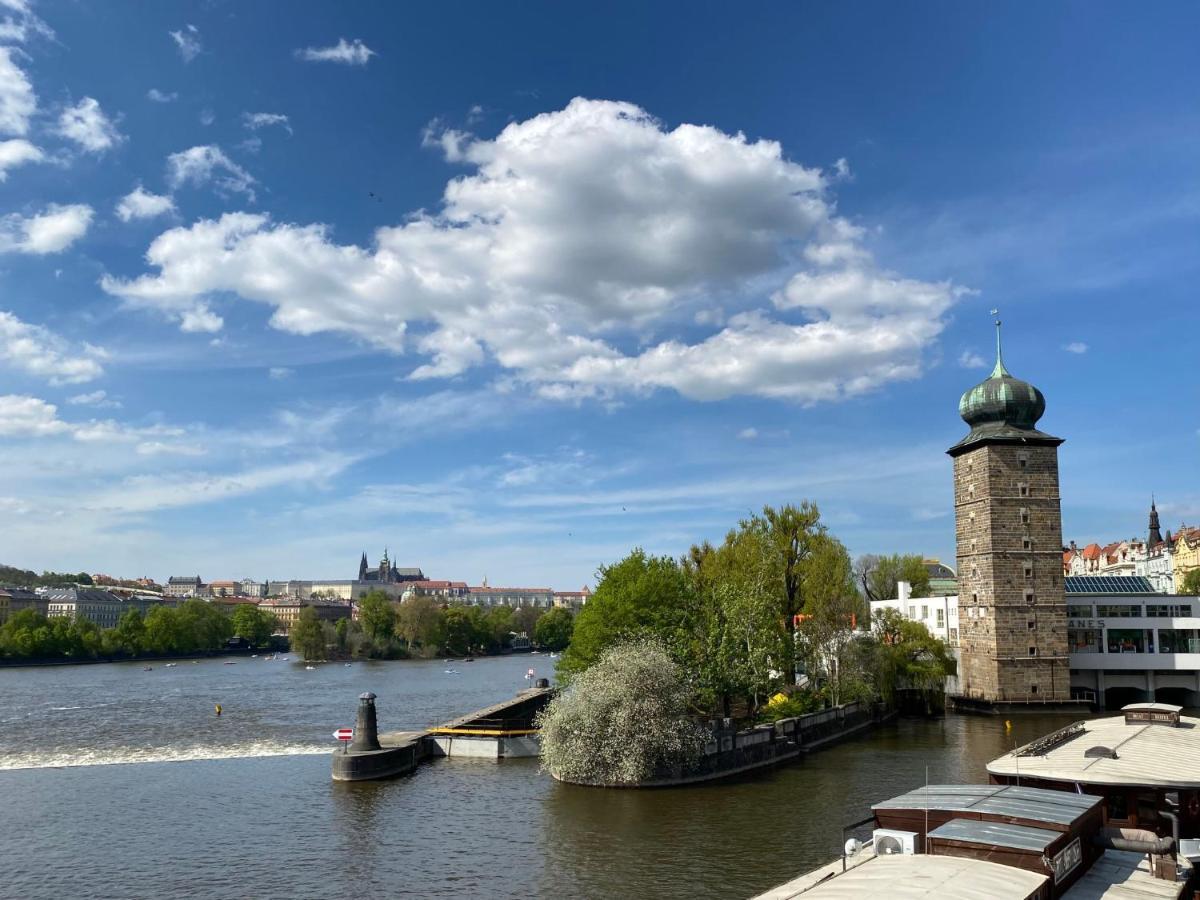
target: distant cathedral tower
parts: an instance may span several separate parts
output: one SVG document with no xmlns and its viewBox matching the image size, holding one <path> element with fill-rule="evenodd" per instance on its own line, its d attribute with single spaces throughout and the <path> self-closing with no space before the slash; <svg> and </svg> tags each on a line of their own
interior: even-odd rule
<svg viewBox="0 0 1200 900">
<path fill-rule="evenodd" d="M 1152 499 L 1149 518 L 1149 529 L 1147 549 L 1152 549 L 1163 542 L 1163 538 L 1160 529 L 1159 517 L 1156 509 L 1154 500 Z"/>
<path fill-rule="evenodd" d="M 1038 703 L 1069 700 L 1070 690 L 1065 597 L 1062 576 L 1062 537 L 1057 449 L 1063 440 L 1035 429 L 1045 410 L 1045 398 L 1035 386 L 1013 377 L 1004 366 L 997 320 L 997 359 L 989 378 L 962 395 L 958 412 L 972 430 L 947 452 L 953 458 L 959 598 L 958 619 L 960 637 L 959 694 L 967 700 L 1009 703 Z"/>
</svg>

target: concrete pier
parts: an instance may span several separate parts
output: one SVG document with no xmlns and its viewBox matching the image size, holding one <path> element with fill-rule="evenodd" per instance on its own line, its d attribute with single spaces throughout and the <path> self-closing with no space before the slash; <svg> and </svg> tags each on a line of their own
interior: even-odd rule
<svg viewBox="0 0 1200 900">
<path fill-rule="evenodd" d="M 353 741 L 350 746 L 332 753 L 332 778 L 336 781 L 357 781 L 382 779 L 412 772 L 422 761 L 437 757 L 511 758 L 539 756 L 535 716 L 550 700 L 554 693 L 545 680 L 540 680 L 538 687 L 521 691 L 515 698 L 482 709 L 422 732 L 399 732 L 378 734 L 375 695 L 369 692 L 360 695 Z"/>
</svg>

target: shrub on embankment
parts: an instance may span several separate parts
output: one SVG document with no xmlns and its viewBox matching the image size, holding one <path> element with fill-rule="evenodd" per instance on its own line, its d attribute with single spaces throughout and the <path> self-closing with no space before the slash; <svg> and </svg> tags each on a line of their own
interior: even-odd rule
<svg viewBox="0 0 1200 900">
<path fill-rule="evenodd" d="M 628 785 L 646 781 L 671 770 L 687 768 L 698 760 L 707 737 L 688 714 L 693 693 L 683 672 L 661 644 L 649 639 L 616 645 L 604 652 L 599 661 L 573 679 L 569 688 L 555 698 L 540 715 L 542 767 L 560 780 L 601 785 Z"/>
</svg>

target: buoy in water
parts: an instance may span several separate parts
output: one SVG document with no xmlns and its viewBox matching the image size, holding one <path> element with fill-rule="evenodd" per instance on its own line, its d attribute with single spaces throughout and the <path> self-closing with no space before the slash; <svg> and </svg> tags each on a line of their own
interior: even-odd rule
<svg viewBox="0 0 1200 900">
<path fill-rule="evenodd" d="M 1012 724 L 1011 720 L 1005 719 L 1005 731 L 1009 733 L 1012 729 Z"/>
<path fill-rule="evenodd" d="M 217 717 L 220 717 L 222 713 L 222 706 L 219 704 L 215 704 L 215 713 Z"/>
</svg>

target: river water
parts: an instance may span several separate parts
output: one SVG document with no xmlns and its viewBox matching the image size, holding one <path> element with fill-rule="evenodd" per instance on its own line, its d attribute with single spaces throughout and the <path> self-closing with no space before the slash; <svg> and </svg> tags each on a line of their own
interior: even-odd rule
<svg viewBox="0 0 1200 900">
<path fill-rule="evenodd" d="M 176 666 L 119 664 L 0 670 L 0 802 L 4 855 L 0 897 L 358 898 L 362 896 L 596 898 L 747 897 L 835 857 L 841 846 L 840 826 L 867 816 L 871 802 L 930 782 L 985 780 L 986 761 L 1069 720 L 1052 716 L 1018 717 L 1006 733 L 1003 720 L 971 717 L 902 721 L 765 775 L 733 783 L 657 791 L 601 790 L 562 785 L 538 771 L 537 760 L 438 760 L 411 776 L 381 783 L 336 784 L 329 779 L 333 728 L 353 724 L 357 694 L 368 689 L 378 694 L 380 730 L 415 730 L 506 698 L 525 686 L 528 666 L 550 678 L 554 662 L 543 655 L 460 662 L 416 661 L 321 665 L 309 671 L 301 663 L 257 659 L 182 661 Z"/>
</svg>

